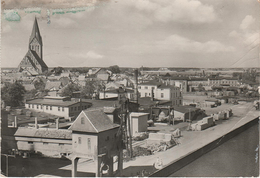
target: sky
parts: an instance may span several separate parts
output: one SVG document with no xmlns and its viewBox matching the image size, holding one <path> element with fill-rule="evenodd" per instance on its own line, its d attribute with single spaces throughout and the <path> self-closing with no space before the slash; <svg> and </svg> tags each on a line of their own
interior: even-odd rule
<svg viewBox="0 0 260 178">
<path fill-rule="evenodd" d="M 36 4 L 31 5 L 37 8 L 16 7 L 18 1 L 12 1 L 6 6 L 1 19 L 1 44 L 2 48 L 1 55 L 1 67 L 17 67 L 28 50 L 29 39 L 35 17 L 37 18 L 43 42 L 43 59 L 49 67 L 107 67 L 113 65 L 117 65 L 121 67 L 182 67 L 215 68 L 256 67 L 260 67 L 259 52 L 259 24 L 260 3 L 256 0 L 129 0 L 93 1 L 93 3 L 78 4 L 77 1 L 61 5 L 53 3 L 40 4 L 41 0 Z M 71 13 L 71 7 L 77 6 L 82 8 L 72 9 L 78 12 Z M 30 0 L 24 6 L 30 7 Z"/>
</svg>

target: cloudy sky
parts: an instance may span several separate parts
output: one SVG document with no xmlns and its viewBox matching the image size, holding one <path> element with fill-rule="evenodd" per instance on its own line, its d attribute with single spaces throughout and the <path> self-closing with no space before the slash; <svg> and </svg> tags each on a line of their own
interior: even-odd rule
<svg viewBox="0 0 260 178">
<path fill-rule="evenodd" d="M 27 9 L 16 9 L 17 17 L 12 10 L 5 10 L 2 19 L 2 46 L 1 67 L 17 67 L 28 50 L 28 43 L 35 15 L 37 17 L 43 42 L 43 59 L 49 67 L 59 66 L 68 67 L 91 67 L 96 66 L 105 67 L 113 65 L 118 65 L 122 67 L 138 67 L 142 66 L 153 67 L 247 67 L 259 67 L 259 21 L 260 3 L 256 0 L 116 0 L 103 3 L 99 2 L 84 8 L 83 12 L 67 13 L 68 9 L 60 9 L 64 14 L 54 13 L 58 11 L 47 7 L 42 8 L 40 13 L 35 13 L 33 9 L 29 14 Z M 47 23 L 47 9 L 50 13 L 50 24 Z"/>
</svg>

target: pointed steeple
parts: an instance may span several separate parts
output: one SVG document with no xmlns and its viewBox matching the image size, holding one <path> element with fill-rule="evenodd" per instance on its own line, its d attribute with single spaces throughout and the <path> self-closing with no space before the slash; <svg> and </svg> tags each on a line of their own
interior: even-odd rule
<svg viewBox="0 0 260 178">
<path fill-rule="evenodd" d="M 35 18 L 35 19 L 31 35 L 29 41 L 30 44 L 35 37 L 42 46 L 42 40 L 39 29 L 36 17 Z"/>
</svg>

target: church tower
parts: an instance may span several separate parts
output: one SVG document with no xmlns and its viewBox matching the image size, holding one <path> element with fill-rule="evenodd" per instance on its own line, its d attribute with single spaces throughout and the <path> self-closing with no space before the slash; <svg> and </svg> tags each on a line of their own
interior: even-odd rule
<svg viewBox="0 0 260 178">
<path fill-rule="evenodd" d="M 31 35 L 29 41 L 29 49 L 36 52 L 41 59 L 42 59 L 42 47 L 43 45 L 42 40 L 39 29 L 36 17 L 35 18 L 35 19 Z"/>
<path fill-rule="evenodd" d="M 42 73 L 46 71 L 48 71 L 48 67 L 43 60 L 43 48 L 42 50 L 43 44 L 38 24 L 36 17 L 35 18 L 35 19 L 31 35 L 29 39 L 29 42 L 28 51 L 25 56 L 21 62 L 18 67 L 18 69 L 20 72 L 24 72 L 30 75 L 37 75 Z"/>
</svg>

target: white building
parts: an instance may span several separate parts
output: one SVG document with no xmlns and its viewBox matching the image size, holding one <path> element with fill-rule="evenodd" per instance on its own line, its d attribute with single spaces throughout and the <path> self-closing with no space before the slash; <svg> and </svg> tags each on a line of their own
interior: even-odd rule
<svg viewBox="0 0 260 178">
<path fill-rule="evenodd" d="M 90 107 L 91 105 L 91 103 L 87 102 L 81 102 L 78 100 L 76 100 L 72 101 L 65 97 L 54 97 L 46 96 L 45 98 L 39 99 L 28 100 L 25 105 L 26 109 L 30 109 L 33 110 L 47 113 L 63 117 L 67 119 L 69 119 L 77 116 L 81 111 Z"/>
<path fill-rule="evenodd" d="M 182 105 L 183 103 L 183 99 L 182 94 L 179 87 L 174 86 L 170 85 L 166 85 L 159 82 L 154 81 L 150 81 L 148 82 L 139 84 L 138 89 L 139 92 L 141 97 L 152 97 L 155 99 L 161 100 L 165 100 L 172 101 L 172 104 L 175 105 Z"/>
<path fill-rule="evenodd" d="M 130 115 L 131 129 L 131 133 L 134 137 L 137 133 L 144 132 L 148 131 L 147 130 L 147 125 L 148 117 L 149 113 L 142 113 L 136 112 L 132 112 Z"/>
<path fill-rule="evenodd" d="M 134 90 L 130 89 L 123 89 L 121 86 L 120 88 L 111 90 L 107 90 L 99 93 L 99 99 L 105 99 L 114 98 L 118 98 L 118 97 L 120 98 L 124 96 L 127 98 L 132 99 L 134 98 Z"/>
</svg>

